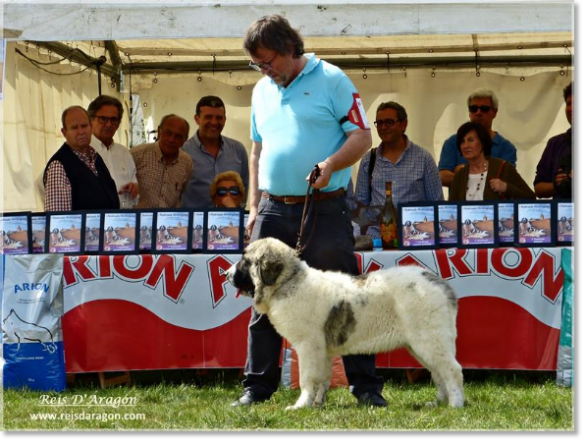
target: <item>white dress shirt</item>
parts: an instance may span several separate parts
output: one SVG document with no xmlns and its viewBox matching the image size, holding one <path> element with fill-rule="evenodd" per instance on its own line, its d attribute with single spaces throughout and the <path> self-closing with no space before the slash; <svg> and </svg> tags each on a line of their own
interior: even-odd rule
<svg viewBox="0 0 585 442">
<path fill-rule="evenodd" d="M 102 158 L 116 184 L 118 191 L 125 185 L 131 182 L 137 183 L 136 168 L 133 158 L 129 150 L 124 146 L 118 143 L 114 142 L 109 148 L 94 135 L 92 136 L 90 145 L 97 151 Z M 138 197 L 130 200 L 129 193 L 119 195 L 122 208 L 134 208 L 138 201 Z"/>
</svg>

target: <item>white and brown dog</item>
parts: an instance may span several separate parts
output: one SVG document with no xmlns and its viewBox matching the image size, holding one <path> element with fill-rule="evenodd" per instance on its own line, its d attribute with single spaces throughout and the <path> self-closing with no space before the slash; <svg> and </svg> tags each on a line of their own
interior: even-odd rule
<svg viewBox="0 0 585 442">
<path fill-rule="evenodd" d="M 447 401 L 451 407 L 462 407 L 464 402 L 462 369 L 455 356 L 457 298 L 452 288 L 443 280 L 431 272 L 415 266 L 394 268 L 375 272 L 360 276 L 352 276 L 338 272 L 315 270 L 298 258 L 294 250 L 276 239 L 268 238 L 253 242 L 245 250 L 241 260 L 226 272 L 227 279 L 244 294 L 253 298 L 253 305 L 257 312 L 267 314 L 278 333 L 292 343 L 299 356 L 301 395 L 293 408 L 323 405 L 331 376 L 332 357 L 341 355 L 378 353 L 404 347 L 423 365 L 429 370 L 438 389 L 437 403 Z"/>
</svg>

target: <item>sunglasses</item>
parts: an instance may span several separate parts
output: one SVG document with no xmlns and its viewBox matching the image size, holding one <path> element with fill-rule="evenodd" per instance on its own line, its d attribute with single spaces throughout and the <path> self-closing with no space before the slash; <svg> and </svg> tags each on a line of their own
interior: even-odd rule
<svg viewBox="0 0 585 442">
<path fill-rule="evenodd" d="M 271 64 L 275 59 L 278 55 L 278 53 L 276 53 L 271 59 L 265 62 L 258 63 L 251 61 L 249 63 L 249 67 L 259 72 L 263 71 L 261 70 L 265 70 L 267 71 L 272 69 L 272 65 Z"/>
<path fill-rule="evenodd" d="M 481 110 L 482 113 L 486 113 L 490 111 L 492 108 L 491 106 L 483 105 L 480 106 L 476 105 L 472 105 L 468 107 L 470 113 L 475 113 L 479 110 Z"/>
<path fill-rule="evenodd" d="M 239 187 L 235 186 L 233 186 L 229 188 L 223 187 L 218 187 L 216 190 L 216 195 L 221 196 L 225 196 L 229 193 L 231 195 L 236 196 L 241 194 Z"/>
<path fill-rule="evenodd" d="M 383 127 L 384 125 L 389 127 L 399 122 L 399 120 L 389 119 L 385 119 L 383 120 L 376 120 L 374 121 L 374 125 L 377 127 Z"/>
<path fill-rule="evenodd" d="M 112 117 L 100 116 L 96 116 L 97 120 L 102 124 L 106 124 L 109 122 L 113 125 L 117 125 L 120 123 L 121 119 L 118 117 Z"/>
</svg>

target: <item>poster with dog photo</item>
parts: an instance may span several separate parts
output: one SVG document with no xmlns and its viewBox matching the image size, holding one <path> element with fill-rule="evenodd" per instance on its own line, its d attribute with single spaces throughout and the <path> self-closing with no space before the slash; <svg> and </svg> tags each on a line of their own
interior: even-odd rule
<svg viewBox="0 0 585 442">
<path fill-rule="evenodd" d="M 251 233 L 247 228 L 247 226 L 249 218 L 249 213 L 244 213 L 243 218 L 243 248 L 250 244 L 251 237 Z"/>
<path fill-rule="evenodd" d="M 559 202 L 557 204 L 557 243 L 564 245 L 571 245 L 574 240 L 575 227 L 574 220 L 574 202 Z"/>
<path fill-rule="evenodd" d="M 495 224 L 497 217 L 497 206 L 492 203 L 478 203 L 469 204 L 461 204 L 459 217 L 460 227 L 460 243 L 462 247 L 495 247 L 498 243 L 498 237 L 496 233 Z"/>
<path fill-rule="evenodd" d="M 83 253 L 83 242 L 85 235 L 81 235 L 84 230 L 84 215 L 81 213 L 75 213 L 70 212 L 66 213 L 50 213 L 48 216 L 47 229 L 45 241 L 47 241 L 48 253 L 78 254 Z"/>
<path fill-rule="evenodd" d="M 439 223 L 438 221 L 439 237 L 439 245 L 451 247 L 457 245 L 458 241 L 458 237 L 457 233 L 458 229 L 458 206 L 455 204 L 438 204 L 438 215 Z"/>
<path fill-rule="evenodd" d="M 206 250 L 210 252 L 236 252 L 241 251 L 241 244 L 242 210 L 232 210 L 210 211 L 207 214 L 207 233 Z"/>
<path fill-rule="evenodd" d="M 192 239 L 192 251 L 202 251 L 204 244 L 204 221 L 205 213 L 201 211 L 193 212 L 193 219 L 192 226 L 193 224 Z"/>
<path fill-rule="evenodd" d="M 532 202 L 518 202 L 516 207 L 515 220 L 516 238 L 518 246 L 533 246 L 531 245 L 546 246 L 551 245 L 554 238 L 552 232 L 552 221 L 553 215 L 552 211 L 553 205 L 553 201 L 543 202 Z"/>
<path fill-rule="evenodd" d="M 46 226 L 47 218 L 45 213 L 33 213 L 31 216 L 31 221 L 32 236 L 31 238 L 32 246 L 31 253 L 46 253 L 45 248 Z"/>
<path fill-rule="evenodd" d="M 514 203 L 498 203 L 498 235 L 500 244 L 514 244 Z"/>
<path fill-rule="evenodd" d="M 24 212 L 22 213 L 0 214 L 0 254 L 27 254 L 31 253 L 31 236 L 30 213 Z"/>
<path fill-rule="evenodd" d="M 154 214 L 153 212 L 139 212 L 139 252 L 150 252 L 152 248 L 152 233 Z"/>
<path fill-rule="evenodd" d="M 155 221 L 154 250 L 158 253 L 186 253 L 191 250 L 190 213 L 188 210 L 174 210 L 172 211 L 155 211 Z"/>
<path fill-rule="evenodd" d="M 102 250 L 106 253 L 136 253 L 137 249 L 137 228 L 138 216 L 137 212 L 131 211 L 123 211 L 119 212 L 107 212 L 103 213 L 102 230 Z"/>
<path fill-rule="evenodd" d="M 85 217 L 85 236 L 84 249 L 86 253 L 97 253 L 99 250 L 99 246 L 101 218 L 101 213 L 87 213 Z"/>
<path fill-rule="evenodd" d="M 413 205 L 405 204 L 399 206 L 399 248 L 404 249 L 417 249 L 432 248 L 436 245 L 435 212 L 435 205 Z"/>
</svg>

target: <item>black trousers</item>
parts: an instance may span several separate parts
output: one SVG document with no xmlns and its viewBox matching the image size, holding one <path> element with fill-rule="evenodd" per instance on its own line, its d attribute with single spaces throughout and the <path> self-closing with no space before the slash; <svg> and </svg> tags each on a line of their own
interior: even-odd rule
<svg viewBox="0 0 585 442">
<path fill-rule="evenodd" d="M 323 270 L 336 270 L 355 275 L 359 274 L 356 258 L 354 254 L 354 240 L 349 213 L 344 196 L 333 198 L 317 202 L 317 221 L 313 229 L 313 219 L 316 210 L 311 210 L 307 218 L 306 237 L 313 230 L 312 236 L 302 256 L 309 266 Z M 257 399 L 267 399 L 277 390 L 280 377 L 279 359 L 282 345 L 282 340 L 266 316 L 252 309 L 252 315 L 249 325 L 248 343 L 244 387 L 251 390 Z M 303 204 L 289 205 L 262 197 L 258 210 L 258 214 L 251 237 L 252 241 L 267 237 L 274 237 L 294 248 L 296 244 L 302 216 Z M 351 391 L 357 398 L 365 391 L 374 390 L 381 392 L 384 379 L 375 375 L 375 355 L 343 356 L 343 360 Z"/>
</svg>

